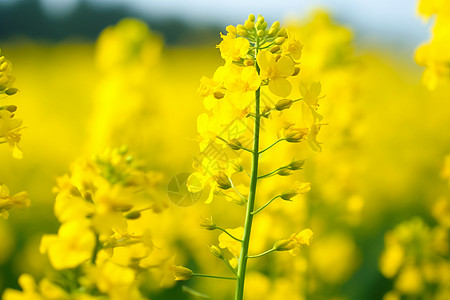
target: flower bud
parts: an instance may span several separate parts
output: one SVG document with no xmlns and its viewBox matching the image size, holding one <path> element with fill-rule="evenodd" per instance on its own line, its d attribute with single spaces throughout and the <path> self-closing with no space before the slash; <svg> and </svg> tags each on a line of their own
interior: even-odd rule
<svg viewBox="0 0 450 300">
<path fill-rule="evenodd" d="M 141 216 L 141 213 L 138 211 L 133 211 L 135 212 L 131 212 L 125 215 L 125 218 L 128 219 L 132 220 L 137 219 Z"/>
<path fill-rule="evenodd" d="M 243 61 L 245 67 L 246 66 L 252 66 L 254 65 L 254 61 L 251 59 L 247 59 Z"/>
<path fill-rule="evenodd" d="M 269 114 L 270 116 L 271 108 L 269 106 L 265 106 L 261 113 L 262 116 L 266 118 L 268 118 Z"/>
<path fill-rule="evenodd" d="M 18 89 L 16 88 L 10 88 L 4 91 L 4 92 L 6 95 L 11 96 L 17 93 L 18 91 Z"/>
<path fill-rule="evenodd" d="M 215 230 L 217 227 L 212 218 L 212 217 L 210 218 L 204 218 L 200 224 L 200 226 L 207 230 Z"/>
<path fill-rule="evenodd" d="M 274 247 L 275 251 L 288 251 L 294 249 L 296 245 L 294 240 L 290 238 L 288 239 L 284 239 L 280 240 L 275 243 L 273 249 Z"/>
<path fill-rule="evenodd" d="M 257 32 L 257 36 L 260 37 L 264 36 L 265 32 L 264 30 L 258 30 Z"/>
<path fill-rule="evenodd" d="M 280 99 L 275 105 L 275 109 L 279 111 L 286 110 L 284 109 L 289 109 L 293 103 L 293 101 L 289 99 Z"/>
<path fill-rule="evenodd" d="M 1 63 L 0 66 L 0 70 L 1 72 L 5 71 L 8 67 L 8 65 L 9 65 L 7 61 L 5 61 Z"/>
<path fill-rule="evenodd" d="M 214 94 L 213 92 L 214 98 L 218 99 L 222 99 L 225 95 L 223 92 L 219 91 L 215 91 Z"/>
<path fill-rule="evenodd" d="M 248 32 L 245 30 L 243 30 L 237 29 L 237 34 L 243 37 L 247 37 L 248 36 Z"/>
<path fill-rule="evenodd" d="M 179 266 L 173 266 L 172 269 L 174 277 L 175 277 L 175 281 L 186 281 L 192 278 L 194 273 L 193 272 L 193 271 L 185 267 Z"/>
<path fill-rule="evenodd" d="M 234 150 L 238 150 L 242 149 L 242 145 L 239 141 L 239 140 L 235 138 L 231 140 L 228 143 L 229 147 Z"/>
<path fill-rule="evenodd" d="M 280 51 L 280 49 L 279 45 L 276 45 L 270 49 L 271 54 L 272 53 L 275 53 L 279 51 Z"/>
<path fill-rule="evenodd" d="M 275 42 L 275 44 L 279 45 L 283 44 L 286 38 L 284 37 L 279 37 L 277 38 L 276 38 L 274 42 Z"/>
<path fill-rule="evenodd" d="M 212 254 L 217 257 L 221 259 L 225 258 L 223 256 L 222 250 L 218 247 L 214 245 L 213 245 L 209 247 Z"/>
<path fill-rule="evenodd" d="M 277 173 L 277 175 L 284 176 L 288 176 L 292 174 L 292 171 L 288 169 L 280 169 Z"/>
<path fill-rule="evenodd" d="M 275 36 L 278 31 L 278 29 L 276 29 L 272 27 L 273 28 L 270 28 L 268 32 L 268 36 L 271 37 Z"/>
<path fill-rule="evenodd" d="M 255 25 L 253 21 L 247 20 L 246 20 L 244 24 L 245 29 L 249 31 L 253 29 L 254 25 Z"/>
<path fill-rule="evenodd" d="M 287 166 L 289 170 L 298 170 L 302 169 L 303 165 L 304 167 L 305 161 L 306 160 L 296 160 L 298 161 L 293 161 Z"/>
<path fill-rule="evenodd" d="M 259 14 L 257 18 L 257 21 L 260 21 L 261 23 L 265 21 L 265 18 Z"/>
<path fill-rule="evenodd" d="M 279 37 L 283 37 L 287 38 L 287 32 L 285 28 L 283 27 L 279 30 L 278 35 Z"/>
<path fill-rule="evenodd" d="M 268 25 L 267 22 L 264 21 L 261 25 L 260 29 L 265 30 L 266 29 Z"/>
<path fill-rule="evenodd" d="M 7 106 L 2 106 L 1 105 L 0 110 L 6 110 L 12 113 L 13 113 L 17 110 L 17 106 L 15 105 L 5 105 Z"/>
<path fill-rule="evenodd" d="M 254 14 L 250 14 L 248 17 L 248 20 L 252 21 L 250 22 L 255 22 L 255 15 Z"/>
<path fill-rule="evenodd" d="M 241 163 L 237 162 L 233 162 L 232 165 L 234 166 L 232 166 L 235 172 L 239 173 L 240 172 L 244 171 L 244 168 Z"/>
<path fill-rule="evenodd" d="M 288 189 L 280 194 L 280 198 L 287 201 L 291 201 L 291 197 L 292 198 L 297 195 L 298 195 L 298 193 L 296 189 Z"/>
<path fill-rule="evenodd" d="M 285 140 L 288 142 L 292 143 L 296 143 L 300 142 L 303 137 L 308 133 L 306 130 L 293 130 L 293 131 L 287 134 L 286 133 Z"/>
<path fill-rule="evenodd" d="M 220 188 L 225 190 L 231 188 L 231 182 L 227 175 L 224 173 L 222 172 L 215 176 L 216 178 L 217 183 L 219 187 Z"/>
<path fill-rule="evenodd" d="M 236 35 L 237 34 L 237 30 L 236 27 L 232 25 L 228 25 L 226 28 L 227 32 L 233 35 Z"/>
<path fill-rule="evenodd" d="M 271 29 L 274 29 L 276 32 L 280 27 L 280 23 L 279 21 L 275 21 L 271 26 L 270 30 Z"/>
</svg>

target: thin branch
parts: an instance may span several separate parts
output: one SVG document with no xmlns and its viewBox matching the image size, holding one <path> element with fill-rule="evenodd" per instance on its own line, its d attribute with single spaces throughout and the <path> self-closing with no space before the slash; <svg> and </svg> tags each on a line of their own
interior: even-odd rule
<svg viewBox="0 0 450 300">
<path fill-rule="evenodd" d="M 260 151 L 259 154 L 261 154 L 268 150 L 278 143 L 285 140 L 285 138 L 280 138 L 282 139 L 279 139 L 272 144 L 266 148 Z"/>
<path fill-rule="evenodd" d="M 216 226 L 216 229 L 223 231 L 225 233 L 235 240 L 241 242 L 243 241 L 239 239 L 230 234 L 229 232 L 222 228 Z"/>
<path fill-rule="evenodd" d="M 276 248 L 271 248 L 273 249 L 270 249 L 262 253 L 256 255 L 252 255 L 250 256 L 249 254 L 248 258 L 257 258 L 268 254 L 276 250 L 274 249 Z"/>
<path fill-rule="evenodd" d="M 252 215 L 254 215 L 261 211 L 262 210 L 266 207 L 276 199 L 280 197 L 280 195 L 278 195 L 274 197 L 265 204 L 255 211 L 251 212 Z"/>
</svg>

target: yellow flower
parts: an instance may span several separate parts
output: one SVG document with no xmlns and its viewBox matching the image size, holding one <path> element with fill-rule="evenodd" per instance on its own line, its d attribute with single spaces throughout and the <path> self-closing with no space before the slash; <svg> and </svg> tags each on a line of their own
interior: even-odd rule
<svg viewBox="0 0 450 300">
<path fill-rule="evenodd" d="M 4 141 L 5 142 L 8 143 L 13 152 L 13 157 L 19 159 L 23 158 L 22 152 L 18 146 L 21 136 L 19 132 L 21 124 L 22 124 L 22 120 L 16 119 L 13 118 L 14 114 L 7 110 L 0 110 L 0 138 L 0 142 L 3 142 L 1 139 L 3 138 Z"/>
<path fill-rule="evenodd" d="M 18 193 L 13 196 L 10 196 L 9 188 L 5 185 L 0 185 L 0 216 L 4 217 L 6 219 L 9 215 L 9 210 L 13 208 L 18 208 L 22 209 L 22 208 L 30 206 L 30 200 L 29 200 L 27 192 L 22 192 Z"/>
<path fill-rule="evenodd" d="M 259 88 L 261 83 L 261 79 L 258 74 L 255 68 L 251 66 L 247 67 L 239 67 L 232 65 L 232 68 L 238 72 L 230 72 L 228 76 L 225 77 L 224 84 L 225 88 L 230 91 L 235 92 L 244 92 L 255 91 Z"/>
<path fill-rule="evenodd" d="M 294 61 L 298 61 L 301 57 L 303 46 L 293 35 L 289 34 L 288 33 L 288 38 L 282 45 L 282 55 L 290 55 L 291 57 Z"/>
<path fill-rule="evenodd" d="M 227 62 L 239 61 L 248 53 L 250 45 L 249 41 L 247 39 L 240 37 L 235 38 L 235 37 L 227 35 L 221 35 L 222 39 L 223 39 L 221 43 L 216 47 L 220 49 L 222 58 Z"/>
<path fill-rule="evenodd" d="M 49 258 L 52 265 L 55 269 L 59 270 L 76 267 L 77 266 L 91 258 L 96 242 L 95 236 L 89 226 L 90 225 L 88 220 L 77 220 L 62 224 L 58 232 L 58 235 L 44 235 L 41 240 L 40 251 L 42 253 L 48 253 Z"/>
<path fill-rule="evenodd" d="M 27 274 L 23 274 L 18 278 L 19 284 L 23 291 L 20 291 L 11 289 L 7 289 L 3 295 L 2 299 L 5 300 L 44 300 L 44 298 L 40 296 L 37 290 L 37 286 L 35 280 L 31 275 Z"/>
<path fill-rule="evenodd" d="M 275 55 L 270 52 L 271 51 L 263 50 L 257 54 L 257 61 L 260 68 L 261 80 L 268 79 L 269 81 L 268 86 L 270 91 L 276 95 L 282 97 L 286 97 L 290 94 L 292 87 L 290 83 L 286 78 L 294 74 L 295 69 L 295 65 L 291 58 L 287 56 L 282 56 L 277 60 Z"/>
</svg>

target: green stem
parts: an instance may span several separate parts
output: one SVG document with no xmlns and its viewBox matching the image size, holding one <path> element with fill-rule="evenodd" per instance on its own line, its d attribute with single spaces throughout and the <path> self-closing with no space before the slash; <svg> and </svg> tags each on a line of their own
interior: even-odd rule
<svg viewBox="0 0 450 300">
<path fill-rule="evenodd" d="M 92 264 L 94 264 L 95 265 L 97 257 L 98 252 L 100 249 L 100 245 L 99 234 L 95 234 L 96 241 L 95 242 L 95 246 L 93 250 L 93 253 L 91 259 Z"/>
<path fill-rule="evenodd" d="M 250 214 L 254 215 L 261 211 L 262 210 L 272 202 L 276 199 L 280 197 L 280 195 L 278 195 L 274 197 L 266 203 L 261 207 L 255 211 L 254 211 Z"/>
<path fill-rule="evenodd" d="M 238 278 L 234 277 L 227 277 L 211 275 L 203 274 L 193 273 L 193 276 L 202 277 L 211 278 L 220 279 L 231 280 L 235 280 Z"/>
<path fill-rule="evenodd" d="M 262 253 L 256 255 L 248 256 L 248 258 L 257 258 L 268 254 L 276 250 L 273 248 L 271 249 L 270 249 Z"/>
<path fill-rule="evenodd" d="M 216 229 L 220 230 L 221 231 L 222 231 L 235 240 L 240 242 L 244 242 L 243 241 L 235 237 L 229 233 L 229 232 L 222 228 L 216 226 Z"/>
<path fill-rule="evenodd" d="M 248 252 L 250 239 L 253 216 L 251 213 L 254 209 L 258 176 L 259 148 L 260 118 L 260 87 L 255 92 L 255 116 L 254 129 L 253 144 L 252 163 L 250 185 L 244 229 L 243 242 L 242 242 L 237 273 L 237 281 L 235 295 L 235 300 L 243 300 L 245 279 L 248 256 Z M 257 38 L 256 42 L 255 57 L 258 55 L 259 41 Z M 259 75 L 260 69 L 256 61 L 255 66 Z"/>
<path fill-rule="evenodd" d="M 286 139 L 284 138 L 280 139 L 279 139 L 269 146 L 263 150 L 262 150 L 258 153 L 261 154 L 268 150 L 278 143 L 279 142 L 283 141 Z"/>
</svg>

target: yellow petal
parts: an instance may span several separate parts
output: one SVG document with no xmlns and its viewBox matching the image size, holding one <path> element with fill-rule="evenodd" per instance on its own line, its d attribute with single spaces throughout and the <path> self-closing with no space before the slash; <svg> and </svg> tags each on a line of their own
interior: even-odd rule
<svg viewBox="0 0 450 300">
<path fill-rule="evenodd" d="M 274 94 L 281 97 L 287 97 L 290 93 L 292 89 L 292 87 L 289 81 L 285 78 L 277 78 L 269 81 L 269 85 L 268 86 L 270 91 Z"/>
</svg>

